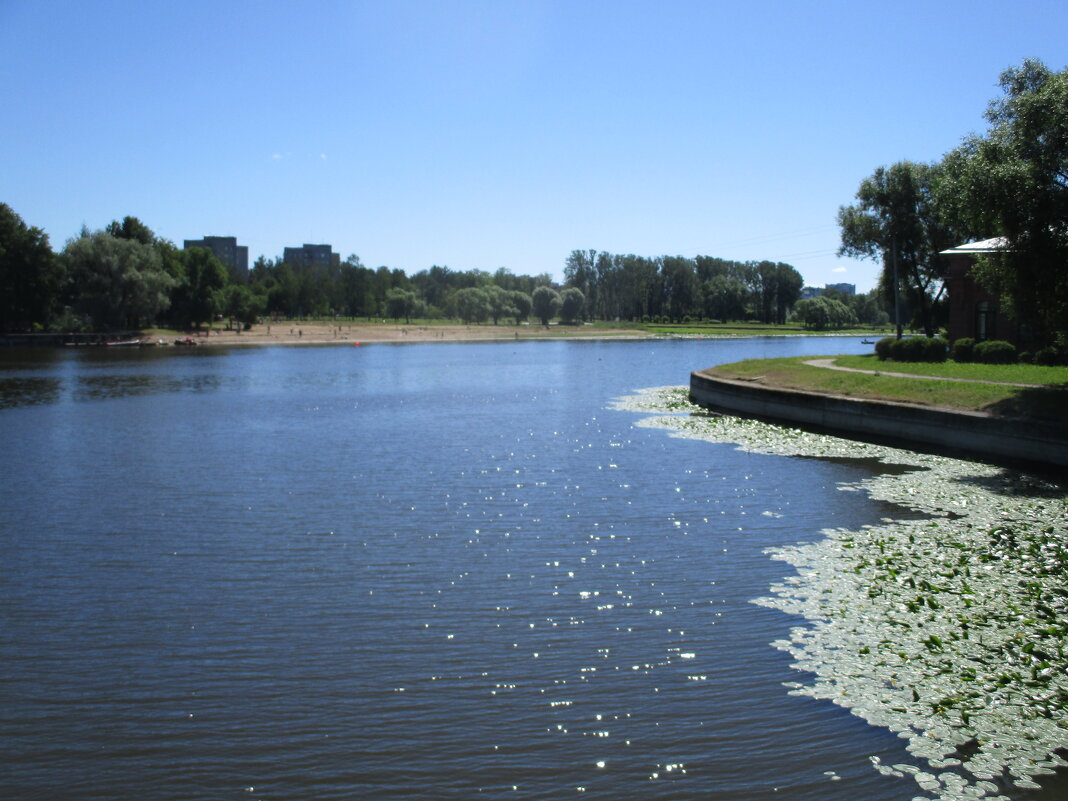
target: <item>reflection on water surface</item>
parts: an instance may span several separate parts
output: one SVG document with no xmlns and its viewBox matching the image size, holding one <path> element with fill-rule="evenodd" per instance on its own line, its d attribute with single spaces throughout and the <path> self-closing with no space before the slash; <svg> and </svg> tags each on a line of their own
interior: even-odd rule
<svg viewBox="0 0 1068 801">
<path fill-rule="evenodd" d="M 18 380 L 32 388 L 0 410 L 0 434 L 12 454 L 0 477 L 0 561 L 5 567 L 0 653 L 8 702 L 0 708 L 0 732 L 7 746 L 0 788 L 3 797 L 308 798 L 628 797 L 686 799 L 909 799 L 915 785 L 872 771 L 869 755 L 891 764 L 905 758 L 901 740 L 838 709 L 788 695 L 781 684 L 798 679 L 788 656 L 769 646 L 797 621 L 751 602 L 784 574 L 765 549 L 818 538 L 826 526 L 860 526 L 886 515 L 886 507 L 836 487 L 856 478 L 856 467 L 749 453 L 634 427 L 639 415 L 606 408 L 636 387 L 683 383 L 691 370 L 749 357 L 863 350 L 858 342 L 806 339 L 733 342 L 543 343 L 224 351 L 207 354 L 56 355 L 3 362 L 0 397 L 13 397 Z"/>
</svg>

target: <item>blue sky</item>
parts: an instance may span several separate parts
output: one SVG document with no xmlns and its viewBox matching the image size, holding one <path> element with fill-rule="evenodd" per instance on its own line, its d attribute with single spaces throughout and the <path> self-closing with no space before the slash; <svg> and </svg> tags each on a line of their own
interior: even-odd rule
<svg viewBox="0 0 1068 801">
<path fill-rule="evenodd" d="M 85 224 L 94 230 L 130 213 L 175 243 L 205 235 L 234 235 L 256 255 L 279 256 L 284 246 L 324 242 L 372 267 L 384 265 L 412 274 L 432 265 L 560 276 L 568 252 L 579 248 L 624 253 L 780 260 L 793 264 L 811 285 L 847 281 L 864 291 L 875 285 L 878 264 L 837 258 L 836 211 L 876 167 L 904 159 L 934 161 L 985 125 L 982 115 L 1003 69 L 1035 56 L 1057 70 L 1068 64 L 1068 2 L 739 2 L 548 0 L 379 0 L 372 2 L 57 2 L 50 0 L 0 0 L 0 200 L 47 233 L 57 250 Z"/>
</svg>

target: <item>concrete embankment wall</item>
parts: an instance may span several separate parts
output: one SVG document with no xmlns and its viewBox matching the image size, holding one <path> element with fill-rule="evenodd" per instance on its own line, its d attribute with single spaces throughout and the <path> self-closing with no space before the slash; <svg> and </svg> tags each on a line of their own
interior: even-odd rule
<svg viewBox="0 0 1068 801">
<path fill-rule="evenodd" d="M 772 387 L 713 377 L 699 371 L 690 374 L 690 399 L 704 408 L 745 417 L 751 417 L 868 441 L 891 444 L 912 449 L 954 453 L 996 462 L 1026 463 L 1059 468 L 1068 467 L 1068 429 L 1034 422 L 997 418 L 975 413 L 955 412 L 890 402 L 855 399 Z"/>
</svg>

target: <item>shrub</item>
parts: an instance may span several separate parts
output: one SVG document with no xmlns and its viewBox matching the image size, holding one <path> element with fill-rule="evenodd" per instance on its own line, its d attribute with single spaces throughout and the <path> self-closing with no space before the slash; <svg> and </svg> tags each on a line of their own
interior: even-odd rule
<svg viewBox="0 0 1068 801">
<path fill-rule="evenodd" d="M 1021 351 L 1018 355 L 1018 359 L 1019 363 L 1024 364 L 1029 364 L 1033 363 L 1033 354 L 1028 351 Z"/>
<path fill-rule="evenodd" d="M 1009 342 L 997 340 L 988 340 L 977 344 L 974 349 L 974 357 L 976 361 L 988 364 L 1010 364 L 1016 362 L 1016 348 Z"/>
<path fill-rule="evenodd" d="M 942 337 L 934 337 L 921 340 L 923 344 L 923 361 L 930 362 L 945 362 L 947 358 L 948 348 L 948 343 L 946 339 Z"/>
<path fill-rule="evenodd" d="M 974 350 L 975 342 L 973 338 L 967 337 L 961 337 L 954 341 L 952 347 L 952 359 L 957 362 L 962 363 L 971 362 L 974 357 Z"/>
<path fill-rule="evenodd" d="M 1034 354 L 1034 363 L 1038 365 L 1047 366 L 1052 366 L 1058 364 L 1059 360 L 1057 350 L 1051 347 L 1047 347 L 1039 350 Z"/>
<path fill-rule="evenodd" d="M 876 353 L 881 360 L 890 360 L 902 362 L 943 362 L 947 359 L 948 343 L 943 337 L 912 337 L 899 340 L 889 337 L 879 340 L 876 344 Z"/>
<path fill-rule="evenodd" d="M 890 358 L 890 354 L 891 348 L 894 342 L 897 341 L 894 337 L 886 337 L 879 340 L 875 343 L 875 352 L 879 360 L 884 361 Z"/>
<path fill-rule="evenodd" d="M 926 346 L 923 338 L 917 337 L 909 337 L 895 341 L 891 348 L 890 354 L 893 361 L 906 362 L 914 362 L 923 361 Z"/>
</svg>

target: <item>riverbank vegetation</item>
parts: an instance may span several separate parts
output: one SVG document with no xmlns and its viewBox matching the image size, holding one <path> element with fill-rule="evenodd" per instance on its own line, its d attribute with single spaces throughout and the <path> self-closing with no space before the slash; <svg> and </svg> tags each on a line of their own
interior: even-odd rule
<svg viewBox="0 0 1068 801">
<path fill-rule="evenodd" d="M 905 373 L 913 375 L 953 378 L 992 382 L 1024 384 L 1068 388 L 1068 366 L 1043 366 L 1016 363 L 1008 364 L 963 363 L 949 361 L 942 363 L 910 362 L 906 363 L 880 364 L 877 358 L 870 355 L 840 355 L 833 358 L 836 365 L 855 369 Z"/>
<path fill-rule="evenodd" d="M 1068 349 L 1068 125 L 1068 68 L 1056 73 L 1037 60 L 1025 60 L 1021 66 L 1008 69 L 1001 75 L 1002 96 L 991 102 L 986 113 L 989 128 L 985 134 L 967 136 L 960 146 L 935 163 L 900 162 L 878 168 L 860 183 L 855 203 L 838 209 L 842 254 L 882 262 L 879 295 L 897 301 L 902 319 L 932 338 L 946 321 L 945 286 L 948 264 L 941 252 L 973 240 L 994 240 L 1000 243 L 994 251 L 978 255 L 971 276 L 994 297 L 1019 330 L 1019 338 L 1029 352 L 1055 347 L 1063 355 Z"/>
<path fill-rule="evenodd" d="M 873 356 L 840 356 L 833 359 L 836 365 L 869 372 L 851 372 L 806 364 L 812 357 L 794 357 L 745 361 L 718 366 L 704 371 L 711 376 L 752 382 L 777 387 L 867 399 L 919 404 L 959 410 L 1059 421 L 1063 420 L 1063 410 L 1068 399 L 1068 368 L 1031 365 L 993 365 L 946 363 L 895 363 L 887 369 Z M 995 381 L 1035 386 L 1012 386 Z"/>
<path fill-rule="evenodd" d="M 10 207 L 0 203 L 0 284 L 9 290 L 0 297 L 0 330 L 9 332 L 137 330 L 156 326 L 189 331 L 225 318 L 227 325 L 250 325 L 257 320 L 349 319 L 438 322 L 459 321 L 465 324 L 524 323 L 531 319 L 569 324 L 594 321 L 633 324 L 678 324 L 702 321 L 755 321 L 765 325 L 784 325 L 798 299 L 803 279 L 791 265 L 768 262 L 736 262 L 713 258 L 643 257 L 576 250 L 567 260 L 565 285 L 554 285 L 551 275 L 516 275 L 503 268 L 493 273 L 477 270 L 459 271 L 436 265 L 410 276 L 400 269 L 365 267 L 355 254 L 335 265 L 293 264 L 280 259 L 258 258 L 247 276 L 226 268 L 207 248 L 179 249 L 132 215 L 96 231 L 85 229 L 55 254 L 42 230 L 28 226 Z"/>
<path fill-rule="evenodd" d="M 875 462 L 877 475 L 839 488 L 866 492 L 909 513 L 854 530 L 828 529 L 811 542 L 774 550 L 771 555 L 794 569 L 755 603 L 795 615 L 806 621 L 772 645 L 790 654 L 803 677 L 789 685 L 791 694 L 836 704 L 873 725 L 887 728 L 905 739 L 912 760 L 890 765 L 872 757 L 873 768 L 885 776 L 914 781 L 927 799 L 1007 801 L 1007 793 L 1040 788 L 1050 775 L 1065 768 L 1064 747 L 1068 739 L 1068 572 L 1068 488 L 1043 478 L 978 463 L 869 444 L 734 417 L 685 412 L 686 387 L 661 387 L 618 400 L 615 408 L 652 415 L 638 425 L 667 429 L 676 436 L 716 443 L 733 443 L 751 453 Z"/>
<path fill-rule="evenodd" d="M 459 271 L 436 265 L 410 276 L 400 269 L 365 267 L 354 254 L 336 265 L 290 264 L 282 259 L 258 258 L 247 276 L 226 268 L 208 249 L 179 249 L 132 215 L 96 231 L 85 229 L 55 254 L 42 230 L 27 225 L 10 207 L 0 203 L 0 285 L 9 290 L 0 295 L 0 332 L 133 330 L 160 327 L 186 331 L 225 320 L 228 327 L 249 326 L 255 321 L 353 319 L 475 324 L 519 324 L 532 320 L 636 326 L 686 326 L 709 323 L 783 327 L 798 307 L 798 323 L 808 330 L 840 330 L 847 327 L 885 325 L 888 316 L 875 297 L 835 295 L 798 303 L 803 277 L 790 265 L 765 261 L 740 262 L 708 257 L 647 257 L 575 250 L 566 260 L 564 285 L 555 285 L 550 275 L 516 275 L 502 268 L 493 273 L 477 270 Z"/>
</svg>

